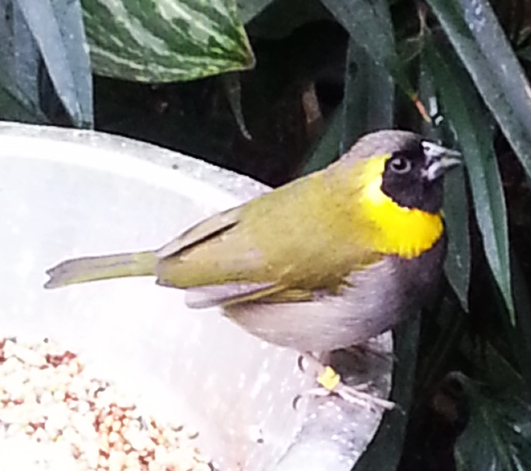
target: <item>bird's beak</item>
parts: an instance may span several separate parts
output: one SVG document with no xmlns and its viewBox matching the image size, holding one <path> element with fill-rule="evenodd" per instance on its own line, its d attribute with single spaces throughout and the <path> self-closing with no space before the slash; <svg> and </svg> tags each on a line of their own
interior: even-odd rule
<svg viewBox="0 0 531 471">
<path fill-rule="evenodd" d="M 423 172 L 423 176 L 429 181 L 435 180 L 443 175 L 448 170 L 462 163 L 460 158 L 461 154 L 457 151 L 445 148 L 429 141 L 423 141 L 422 145 L 426 159 L 426 163 Z"/>
</svg>

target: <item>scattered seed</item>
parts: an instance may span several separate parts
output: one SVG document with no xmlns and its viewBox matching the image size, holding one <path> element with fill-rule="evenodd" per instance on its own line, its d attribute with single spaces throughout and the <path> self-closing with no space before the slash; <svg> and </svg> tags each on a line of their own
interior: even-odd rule
<svg viewBox="0 0 531 471">
<path fill-rule="evenodd" d="M 208 471 L 212 469 L 209 460 L 197 451 L 196 443 L 197 433 L 179 424 L 163 425 L 151 416 L 143 414 L 128 397 L 111 384 L 89 376 L 75 353 L 65 350 L 47 338 L 40 343 L 26 343 L 14 338 L 0 339 L 0 448 L 2 471 L 14 471 L 20 469 L 35 471 L 170 471 L 175 470 Z"/>
</svg>

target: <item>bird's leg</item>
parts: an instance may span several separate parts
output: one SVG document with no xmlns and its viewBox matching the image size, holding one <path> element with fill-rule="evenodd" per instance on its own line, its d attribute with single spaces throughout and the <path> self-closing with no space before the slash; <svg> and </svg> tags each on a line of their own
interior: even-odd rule
<svg viewBox="0 0 531 471">
<path fill-rule="evenodd" d="M 384 399 L 376 397 L 368 392 L 369 383 L 364 383 L 353 386 L 349 386 L 343 382 L 339 374 L 330 366 L 324 365 L 313 353 L 305 353 L 299 357 L 299 368 L 305 372 L 311 371 L 311 373 L 315 375 L 317 383 L 321 386 L 306 391 L 303 395 L 321 396 L 338 395 L 347 402 L 370 408 L 379 407 L 389 410 L 394 407 L 394 403 Z M 293 403 L 296 403 L 300 397 L 297 397 Z"/>
</svg>

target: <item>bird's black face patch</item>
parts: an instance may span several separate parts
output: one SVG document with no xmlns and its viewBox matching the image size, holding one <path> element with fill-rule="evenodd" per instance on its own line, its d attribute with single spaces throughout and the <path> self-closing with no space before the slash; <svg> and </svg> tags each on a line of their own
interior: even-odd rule
<svg viewBox="0 0 531 471">
<path fill-rule="evenodd" d="M 426 158 L 420 142 L 416 142 L 404 149 L 394 152 L 386 162 L 382 180 L 381 190 L 394 201 L 401 206 L 409 208 L 415 208 L 435 214 L 441 210 L 443 198 L 443 179 L 439 178 L 431 181 L 422 174 L 426 164 Z"/>
</svg>

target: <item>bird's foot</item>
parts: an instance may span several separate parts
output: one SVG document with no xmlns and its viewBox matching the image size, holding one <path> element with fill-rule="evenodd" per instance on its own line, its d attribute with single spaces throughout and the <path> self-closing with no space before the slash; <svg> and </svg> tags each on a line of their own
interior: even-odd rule
<svg viewBox="0 0 531 471">
<path fill-rule="evenodd" d="M 316 381 L 320 386 L 309 390 L 296 397 L 294 401 L 294 407 L 303 396 L 313 396 L 322 397 L 336 395 L 340 397 L 347 402 L 372 409 L 377 407 L 389 410 L 393 409 L 395 405 L 393 402 L 374 396 L 368 391 L 369 387 L 369 383 L 365 383 L 352 386 L 345 384 L 338 373 L 332 367 L 323 365 L 320 361 L 311 354 L 306 354 L 299 357 L 299 368 L 305 372 L 311 369 L 316 375 Z M 308 365 L 304 366 L 305 361 Z"/>
</svg>

